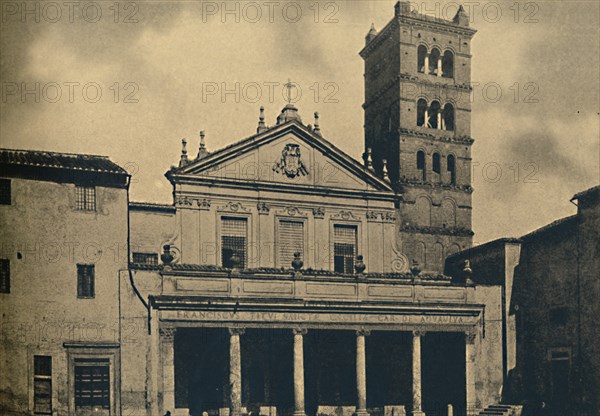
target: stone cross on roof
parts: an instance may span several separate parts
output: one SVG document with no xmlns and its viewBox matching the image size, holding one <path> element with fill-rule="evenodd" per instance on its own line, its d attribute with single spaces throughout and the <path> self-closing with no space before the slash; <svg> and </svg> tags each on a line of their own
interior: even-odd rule
<svg viewBox="0 0 600 416">
<path fill-rule="evenodd" d="M 287 89 L 287 100 L 288 104 L 291 104 L 292 99 L 291 96 L 291 91 L 294 86 L 294 85 L 291 81 L 291 79 L 288 79 L 288 82 L 285 84 L 284 85 Z"/>
</svg>

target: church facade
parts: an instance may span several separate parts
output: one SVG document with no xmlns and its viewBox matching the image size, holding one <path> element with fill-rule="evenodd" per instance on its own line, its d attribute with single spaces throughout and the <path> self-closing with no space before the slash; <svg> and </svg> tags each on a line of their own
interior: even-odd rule
<svg viewBox="0 0 600 416">
<path fill-rule="evenodd" d="M 468 95 L 470 75 L 469 41 L 474 34 L 461 7 L 454 21 L 434 19 L 410 11 L 407 3 L 397 3 L 393 20 L 379 33 L 371 29 L 361 56 L 366 60 L 365 157 L 360 163 L 326 140 L 315 113 L 314 125 L 306 125 L 294 104 L 287 104 L 270 127 L 261 111 L 255 134 L 219 150 L 208 152 L 202 132 L 197 154 L 191 156 L 184 141 L 180 161 L 165 174 L 174 189 L 172 205 L 129 202 L 129 175 L 104 157 L 2 149 L 1 225 L 12 232 L 3 236 L 2 269 L 2 410 L 9 414 L 140 415 L 234 415 L 398 415 L 472 414 L 501 401 L 503 338 L 502 284 L 475 284 L 467 263 L 451 276 L 442 274 L 445 257 L 471 246 L 470 127 Z"/>
</svg>

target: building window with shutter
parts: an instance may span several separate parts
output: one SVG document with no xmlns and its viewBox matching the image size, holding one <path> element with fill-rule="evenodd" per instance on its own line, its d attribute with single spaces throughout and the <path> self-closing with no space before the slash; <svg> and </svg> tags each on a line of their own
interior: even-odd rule
<svg viewBox="0 0 600 416">
<path fill-rule="evenodd" d="M 75 359 L 74 374 L 74 388 L 75 410 L 76 414 L 93 414 L 106 415 L 110 414 L 110 367 L 109 360 L 97 359 L 82 359 Z"/>
<path fill-rule="evenodd" d="M 77 294 L 78 298 L 95 298 L 95 269 L 94 265 L 77 265 Z"/>
<path fill-rule="evenodd" d="M 76 186 L 76 206 L 77 210 L 88 211 L 96 211 L 96 191 L 95 187 Z"/>
<path fill-rule="evenodd" d="M 280 220 L 278 226 L 278 259 L 279 267 L 289 268 L 294 257 L 294 253 L 299 252 L 302 259 L 304 256 L 304 223 L 301 221 Z"/>
<path fill-rule="evenodd" d="M 12 200 L 11 191 L 11 180 L 7 179 L 0 179 L 0 205 L 11 205 L 11 198 Z"/>
<path fill-rule="evenodd" d="M 0 293 L 10 293 L 10 261 L 7 259 L 0 259 Z"/>
<path fill-rule="evenodd" d="M 33 381 L 34 397 L 34 414 L 52 414 L 52 356 L 42 356 L 34 355 L 34 377 Z"/>
<path fill-rule="evenodd" d="M 340 273 L 350 274 L 354 272 L 354 265 L 357 252 L 357 227 L 352 225 L 334 225 L 334 271 Z"/>
<path fill-rule="evenodd" d="M 146 253 L 134 252 L 133 255 L 133 263 L 139 264 L 152 265 L 158 265 L 158 254 L 156 253 Z"/>
<path fill-rule="evenodd" d="M 243 269 L 247 266 L 247 218 L 221 217 L 221 252 L 222 266 L 228 268 L 233 268 L 235 267 Z"/>
</svg>

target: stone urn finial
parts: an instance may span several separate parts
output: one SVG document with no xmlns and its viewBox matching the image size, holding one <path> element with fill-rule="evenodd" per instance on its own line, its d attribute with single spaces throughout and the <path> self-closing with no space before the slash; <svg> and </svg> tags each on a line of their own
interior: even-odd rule
<svg viewBox="0 0 600 416">
<path fill-rule="evenodd" d="M 163 263 L 165 266 L 169 266 L 172 262 L 174 259 L 174 257 L 170 249 L 170 245 L 166 243 L 163 247 L 163 252 L 161 255 L 161 259 Z"/>
<path fill-rule="evenodd" d="M 292 266 L 295 271 L 297 272 L 302 269 L 303 265 L 304 265 L 302 260 L 301 258 L 301 254 L 300 252 L 296 252 L 293 254 L 294 258 L 291 263 Z"/>
<path fill-rule="evenodd" d="M 421 269 L 419 263 L 416 259 L 413 259 L 411 262 L 411 266 L 410 270 L 413 275 L 413 277 L 417 277 L 421 273 Z"/>
<path fill-rule="evenodd" d="M 470 285 L 474 283 L 472 279 L 472 271 L 470 263 L 470 261 L 465 259 L 463 268 L 463 272 L 465 279 L 465 284 Z"/>
<path fill-rule="evenodd" d="M 365 258 L 361 255 L 358 255 L 357 257 L 357 261 L 355 265 L 355 270 L 357 274 L 363 274 L 366 268 L 366 265 L 363 260 Z"/>
</svg>

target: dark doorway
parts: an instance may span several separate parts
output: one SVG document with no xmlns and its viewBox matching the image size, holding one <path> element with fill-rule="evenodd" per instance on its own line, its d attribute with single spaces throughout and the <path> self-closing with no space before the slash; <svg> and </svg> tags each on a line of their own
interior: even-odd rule
<svg viewBox="0 0 600 416">
<path fill-rule="evenodd" d="M 227 329 L 215 328 L 178 328 L 175 338 L 174 355 L 175 385 L 175 408 L 189 408 L 191 416 L 201 415 L 202 411 L 227 407 L 227 394 L 226 387 L 228 383 L 229 353 L 229 337 Z"/>
<path fill-rule="evenodd" d="M 356 335 L 354 331 L 329 330 L 309 330 L 305 338 L 304 346 L 305 350 L 305 380 L 306 414 L 316 414 L 318 405 L 335 406 L 356 406 Z"/>
<path fill-rule="evenodd" d="M 431 332 L 426 334 L 422 340 L 422 352 L 421 356 L 422 370 L 422 403 L 424 412 L 428 415 L 447 415 L 447 404 L 453 405 L 455 415 L 464 415 L 466 411 L 466 406 L 465 347 L 465 333 L 453 332 Z"/>
<path fill-rule="evenodd" d="M 374 331 L 366 339 L 367 367 L 367 406 L 373 413 L 379 413 L 387 405 L 404 405 L 408 407 L 412 399 L 411 387 L 412 383 L 412 336 L 410 332 Z"/>
<path fill-rule="evenodd" d="M 175 408 L 189 408 L 191 416 L 199 416 L 204 411 L 216 411 L 220 408 L 227 408 L 229 404 L 229 334 L 227 329 L 213 328 L 179 328 L 176 334 L 174 363 L 175 367 Z M 240 336 L 241 348 L 242 382 L 242 405 L 250 412 L 258 412 L 260 406 L 276 406 L 278 414 L 284 414 L 293 408 L 293 335 L 290 329 L 248 329 Z"/>
<path fill-rule="evenodd" d="M 247 329 L 241 337 L 242 387 L 242 404 L 247 407 L 248 411 L 257 414 L 260 406 L 276 406 L 278 415 L 293 410 L 294 389 L 293 380 L 293 334 L 291 329 L 282 329 L 258 328 L 256 329 Z"/>
<path fill-rule="evenodd" d="M 569 354 L 567 353 L 558 352 L 552 354 L 551 365 L 552 389 L 552 408 L 554 412 L 565 408 L 565 406 L 569 401 L 569 375 L 570 365 Z"/>
</svg>

